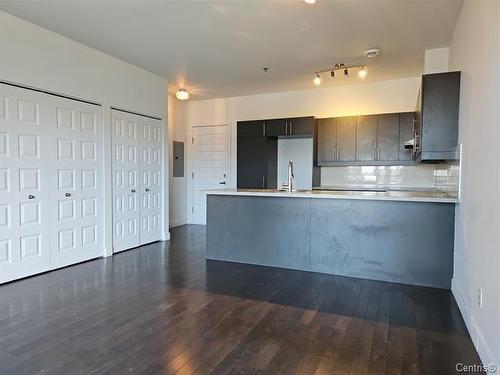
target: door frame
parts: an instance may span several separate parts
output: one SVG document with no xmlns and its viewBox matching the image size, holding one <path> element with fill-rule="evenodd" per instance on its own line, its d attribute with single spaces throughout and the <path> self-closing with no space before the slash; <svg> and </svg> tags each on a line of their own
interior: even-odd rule
<svg viewBox="0 0 500 375">
<path fill-rule="evenodd" d="M 194 192 L 195 192 L 193 180 L 193 173 L 195 172 L 193 138 L 194 140 L 194 131 L 196 128 L 219 127 L 225 126 L 227 130 L 226 141 L 227 150 L 226 148 L 226 155 L 229 175 L 227 180 L 228 182 L 227 188 L 233 188 L 235 181 L 233 177 L 232 158 L 232 130 L 231 121 L 207 125 L 194 125 L 189 128 L 188 147 L 188 152 L 187 169 L 189 173 L 187 186 L 188 188 L 188 192 L 187 196 L 188 200 L 186 205 L 187 213 L 186 215 L 188 224 L 194 224 L 194 216 L 192 210 L 194 206 Z"/>
</svg>

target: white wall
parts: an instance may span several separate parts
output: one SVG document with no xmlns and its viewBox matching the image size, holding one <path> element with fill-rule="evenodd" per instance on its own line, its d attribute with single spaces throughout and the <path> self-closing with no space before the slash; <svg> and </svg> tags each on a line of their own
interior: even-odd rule
<svg viewBox="0 0 500 375">
<path fill-rule="evenodd" d="M 500 365 L 500 284 L 499 280 L 500 260 L 500 247 L 498 239 L 500 228 L 500 155 L 498 143 L 500 139 L 500 93 L 500 1 L 466 1 L 456 26 L 450 49 L 450 69 L 462 71 L 459 140 L 463 144 L 461 202 L 456 211 L 456 230 L 454 276 L 452 288 L 477 349 L 484 363 L 495 362 Z M 484 306 L 481 310 L 478 305 L 478 288 L 484 289 Z"/>
<path fill-rule="evenodd" d="M 325 117 L 356 115 L 391 112 L 414 111 L 421 77 L 413 77 L 404 79 L 365 83 L 325 88 L 315 88 L 308 90 L 266 94 L 189 102 L 187 116 L 188 132 L 188 139 L 191 135 L 192 126 L 229 124 L 231 135 L 231 158 L 230 187 L 236 187 L 236 122 L 242 120 L 274 118 L 293 116 L 306 116 L 313 115 L 318 118 Z M 188 181 L 188 212 L 191 205 L 191 185 Z M 187 168 L 191 168 L 189 159 Z"/>
<path fill-rule="evenodd" d="M 67 38 L 0 11 L 0 80 L 11 82 L 100 103 L 103 109 L 105 165 L 105 234 L 105 254 L 110 256 L 112 249 L 111 187 L 110 106 L 159 117 L 166 122 L 167 114 L 167 81 L 163 78 L 120 60 L 71 40 Z M 165 201 L 164 226 L 165 236 L 168 237 L 168 175 L 164 173 L 165 189 Z M 165 148 L 164 153 L 164 165 L 167 164 L 167 153 Z M 165 146 L 167 137 L 165 130 Z"/>
<path fill-rule="evenodd" d="M 187 180 L 188 174 L 186 162 L 185 165 L 184 177 L 173 177 L 173 158 L 172 154 L 173 146 L 173 141 L 177 141 L 184 142 L 185 152 L 185 157 L 187 152 L 187 125 L 186 121 L 187 109 L 187 103 L 179 101 L 173 96 L 168 95 L 168 118 L 169 148 L 170 152 L 169 159 L 169 178 L 170 184 L 169 195 L 170 199 L 169 214 L 171 227 L 182 225 L 187 223 Z"/>
</svg>

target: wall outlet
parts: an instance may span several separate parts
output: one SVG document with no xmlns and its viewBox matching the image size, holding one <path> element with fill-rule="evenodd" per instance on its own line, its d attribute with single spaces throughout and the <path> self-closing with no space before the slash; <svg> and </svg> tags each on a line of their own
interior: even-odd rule
<svg viewBox="0 0 500 375">
<path fill-rule="evenodd" d="M 484 292 L 482 288 L 479 288 L 478 291 L 478 300 L 477 298 L 478 306 L 481 310 L 482 309 L 484 304 Z"/>
</svg>

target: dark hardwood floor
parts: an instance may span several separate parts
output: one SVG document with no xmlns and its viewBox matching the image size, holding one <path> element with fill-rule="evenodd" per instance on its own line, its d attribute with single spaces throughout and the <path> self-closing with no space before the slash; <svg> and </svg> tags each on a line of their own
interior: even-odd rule
<svg viewBox="0 0 500 375">
<path fill-rule="evenodd" d="M 183 226 L 173 230 L 171 242 L 153 244 L 119 254 L 111 258 L 96 260 L 9 284 L 0 287 L 0 374 L 160 374 L 454 374 L 456 362 L 469 364 L 480 363 L 451 292 L 444 290 L 279 269 L 204 260 L 205 228 L 198 226 Z"/>
</svg>

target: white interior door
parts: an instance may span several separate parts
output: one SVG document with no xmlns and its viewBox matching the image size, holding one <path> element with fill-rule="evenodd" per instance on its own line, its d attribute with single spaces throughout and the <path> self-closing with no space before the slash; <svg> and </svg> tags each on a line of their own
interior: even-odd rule
<svg viewBox="0 0 500 375">
<path fill-rule="evenodd" d="M 162 124 L 161 120 L 139 116 L 140 129 L 141 135 L 140 145 L 141 151 L 140 176 L 140 221 L 141 225 L 140 230 L 140 245 L 160 240 L 162 236 L 161 231 L 161 219 L 162 215 L 161 210 L 161 167 L 162 151 L 161 153 L 162 138 L 162 134 L 161 130 Z"/>
<path fill-rule="evenodd" d="M 139 123 L 139 116 L 121 111 L 116 110 L 112 110 L 112 150 L 113 158 L 112 162 L 113 196 L 113 245 L 114 253 L 135 247 L 140 246 L 139 207 L 140 188 L 139 181 L 140 162 L 139 155 L 139 136 L 140 132 Z"/>
<path fill-rule="evenodd" d="M 192 181 L 193 179 L 192 217 L 191 221 L 195 224 L 206 224 L 206 195 L 204 191 L 209 190 L 226 189 L 229 181 L 229 130 L 227 125 L 220 125 L 218 126 L 207 126 L 193 127 L 193 141 L 192 148 L 193 162 Z"/>
<path fill-rule="evenodd" d="M 51 104 L 51 116 L 48 142 L 53 156 L 50 163 L 53 170 L 51 184 L 52 231 L 51 260 L 52 267 L 56 268 L 80 262 L 100 256 L 103 248 L 103 223 L 102 180 L 103 163 L 102 150 L 101 107 L 73 100 L 50 96 Z"/>
<path fill-rule="evenodd" d="M 49 270 L 50 266 L 50 212 L 49 195 L 50 151 L 49 145 L 43 141 L 45 133 L 44 125 L 50 122 L 51 116 L 47 95 L 21 88 L 0 84 L 0 282 L 5 282 Z"/>
</svg>

